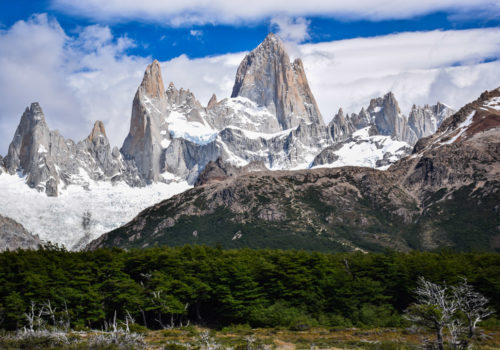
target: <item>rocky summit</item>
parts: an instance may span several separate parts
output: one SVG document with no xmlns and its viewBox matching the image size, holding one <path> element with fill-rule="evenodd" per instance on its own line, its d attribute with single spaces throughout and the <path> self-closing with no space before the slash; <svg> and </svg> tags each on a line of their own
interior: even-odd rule
<svg viewBox="0 0 500 350">
<path fill-rule="evenodd" d="M 209 164 L 212 170 L 204 174 L 199 186 L 155 205 L 144 211 L 128 224 L 104 235 L 90 244 L 89 248 L 117 246 L 127 248 L 160 245 L 180 245 L 188 243 L 219 244 L 225 247 L 253 247 L 296 248 L 318 250 L 341 250 L 380 251 L 388 248 L 399 250 L 422 249 L 431 250 L 446 246 L 461 250 L 482 249 L 500 251 L 500 241 L 498 204 L 500 199 L 500 88 L 486 93 L 445 120 L 436 133 L 418 142 L 411 155 L 400 160 L 385 171 L 358 167 L 347 167 L 291 171 L 261 171 L 231 175 L 232 169 L 225 169 L 217 162 Z"/>
<path fill-rule="evenodd" d="M 323 125 L 321 114 L 308 84 L 302 61 L 297 58 L 292 64 L 282 41 L 275 35 L 270 33 L 260 45 L 243 59 L 237 71 L 236 78 L 231 97 L 245 97 L 253 101 L 259 106 L 264 106 L 274 115 L 282 129 L 289 129 L 297 126 L 302 122 Z"/>
</svg>

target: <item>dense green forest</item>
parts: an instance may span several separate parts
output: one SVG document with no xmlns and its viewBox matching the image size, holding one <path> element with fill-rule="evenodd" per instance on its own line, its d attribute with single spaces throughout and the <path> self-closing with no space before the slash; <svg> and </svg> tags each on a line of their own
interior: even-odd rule
<svg viewBox="0 0 500 350">
<path fill-rule="evenodd" d="M 55 247 L 49 247 L 36 251 L 5 252 L 0 254 L 0 328 L 11 330 L 25 326 L 25 313 L 29 311 L 32 304 L 41 305 L 50 301 L 57 318 L 68 317 L 72 328 L 102 328 L 105 321 L 113 319 L 115 312 L 122 321 L 129 314 L 140 324 L 152 329 L 190 323 L 219 327 L 234 324 L 248 324 L 253 327 L 283 326 L 291 329 L 317 325 L 338 326 L 396 327 L 404 325 L 402 313 L 413 300 L 418 275 L 438 283 L 456 284 L 463 275 L 480 292 L 489 298 L 494 309 L 500 310 L 500 254 L 492 253 L 413 252 L 409 253 L 388 252 L 375 254 L 349 253 L 332 254 L 298 251 L 238 249 L 226 250 L 201 246 L 187 246 L 178 248 L 157 248 L 127 251 L 116 249 L 103 249 L 86 252 L 71 252 Z"/>
</svg>

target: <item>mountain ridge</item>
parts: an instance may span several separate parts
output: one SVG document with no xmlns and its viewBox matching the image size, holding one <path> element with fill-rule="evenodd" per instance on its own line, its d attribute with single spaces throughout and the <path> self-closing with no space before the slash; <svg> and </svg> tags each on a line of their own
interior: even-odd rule
<svg viewBox="0 0 500 350">
<path fill-rule="evenodd" d="M 430 250 L 451 245 L 459 250 L 483 249 L 500 251 L 500 242 L 498 206 L 500 177 L 500 88 L 487 93 L 446 120 L 439 132 L 429 138 L 435 142 L 423 148 L 417 144 L 414 154 L 398 161 L 386 171 L 354 167 L 249 173 L 238 176 L 221 178 L 180 194 L 143 211 L 130 223 L 99 238 L 89 245 L 89 249 L 114 246 L 126 248 L 151 246 L 156 244 L 179 245 L 187 243 L 221 244 L 226 247 L 277 247 L 287 239 L 302 248 L 344 250 L 423 249 Z M 465 137 L 455 138 L 459 132 Z M 477 128 L 484 123 L 489 127 Z M 481 218 L 478 223 L 474 217 Z"/>
</svg>

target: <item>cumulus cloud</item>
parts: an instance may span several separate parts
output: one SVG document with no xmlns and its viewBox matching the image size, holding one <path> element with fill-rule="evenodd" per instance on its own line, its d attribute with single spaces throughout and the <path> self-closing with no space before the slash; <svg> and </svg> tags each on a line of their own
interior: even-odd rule
<svg viewBox="0 0 500 350">
<path fill-rule="evenodd" d="M 120 145 L 128 129 L 132 98 L 146 66 L 150 59 L 125 55 L 125 51 L 134 44 L 127 37 L 113 38 L 110 28 L 96 25 L 83 28 L 76 37 L 67 36 L 56 20 L 51 19 L 44 15 L 37 15 L 26 21 L 19 21 L 7 30 L 0 32 L 0 123 L 0 154 L 5 155 L 8 145 L 12 138 L 22 112 L 32 102 L 39 101 L 44 111 L 49 127 L 60 130 L 63 135 L 79 140 L 85 137 L 90 132 L 93 121 L 101 119 L 105 124 L 113 144 Z"/>
<path fill-rule="evenodd" d="M 309 81 L 325 119 L 330 119 L 339 107 L 350 112 L 358 112 L 361 107 L 367 104 L 370 98 L 383 95 L 388 91 L 394 92 L 404 112 L 408 112 L 413 103 L 419 104 L 434 103 L 438 100 L 457 108 L 469 101 L 476 98 L 481 91 L 494 88 L 500 85 L 500 28 L 452 31 L 439 31 L 404 33 L 370 38 L 363 38 L 304 45 L 300 46 L 301 54 Z M 497 61 L 481 63 L 492 59 Z"/>
<path fill-rule="evenodd" d="M 240 53 L 228 54 L 210 57 L 191 59 L 184 55 L 178 57 L 162 63 L 162 74 L 166 84 L 173 82 L 176 87 L 192 90 L 199 101 L 203 104 L 206 104 L 214 92 L 219 100 L 230 96 L 232 89 L 237 68 L 246 53 L 242 52 Z"/>
<path fill-rule="evenodd" d="M 278 34 L 283 40 L 294 43 L 300 43 L 304 41 L 309 38 L 308 28 L 310 23 L 311 22 L 302 17 L 296 18 L 292 18 L 284 16 L 279 16 L 271 19 L 271 28 L 275 29 L 276 34 Z"/>
<path fill-rule="evenodd" d="M 112 144 L 120 146 L 128 131 L 133 96 L 142 78 L 145 68 L 152 58 L 131 56 L 126 51 L 135 43 L 126 37 L 114 37 L 108 26 L 86 26 L 75 36 L 68 36 L 55 20 L 39 14 L 27 21 L 20 21 L 0 34 L 0 154 L 4 155 L 23 111 L 30 102 L 40 101 L 50 127 L 59 129 L 62 134 L 75 140 L 83 139 L 89 133 L 94 120 L 99 119 L 104 122 Z M 295 45 L 296 55 L 302 57 L 311 88 L 326 122 L 331 118 L 340 106 L 349 112 L 357 112 L 373 98 L 393 90 L 404 112 L 407 113 L 413 103 L 421 104 L 434 103 L 438 100 L 457 108 L 474 99 L 485 89 L 492 89 L 500 85 L 500 28 L 469 30 L 404 33 L 371 38 L 362 38 L 312 44 Z M 242 52 L 195 59 L 183 55 L 162 63 L 163 77 L 166 84 L 172 81 L 179 88 L 191 89 L 202 104 L 206 104 L 213 92 L 220 99 L 230 96 L 237 67 L 246 53 Z"/>
<path fill-rule="evenodd" d="M 389 19 L 402 19 L 438 11 L 444 11 L 456 16 L 473 13 L 490 18 L 500 13 L 500 3 L 496 0 L 412 0 L 398 1 L 376 0 L 339 1 L 325 0 L 261 0 L 245 1 L 223 0 L 200 0 L 168 1 L 146 0 L 139 1 L 133 0 L 78 0 L 52 0 L 52 7 L 73 14 L 100 20 L 112 20 L 135 19 L 155 21 L 172 25 L 207 24 L 238 24 L 242 21 L 251 22 L 282 15 L 294 17 L 313 16 L 329 16 L 337 18 L 378 20 Z"/>
<path fill-rule="evenodd" d="M 310 86 L 325 120 L 329 121 L 340 107 L 350 113 L 359 111 L 363 106 L 367 106 L 371 98 L 382 96 L 389 91 L 394 92 L 404 113 L 408 113 L 413 104 L 433 104 L 439 101 L 457 108 L 476 98 L 482 91 L 500 86 L 500 28 L 452 31 L 438 31 L 405 33 L 369 38 L 362 38 L 312 44 L 293 45 L 292 56 L 302 58 Z M 236 70 L 245 53 L 239 53 L 199 59 L 190 59 L 184 55 L 164 63 L 164 80 L 172 81 L 179 87 L 190 88 L 203 104 L 210 98 L 212 92 L 216 92 L 219 98 L 230 96 Z"/>
</svg>

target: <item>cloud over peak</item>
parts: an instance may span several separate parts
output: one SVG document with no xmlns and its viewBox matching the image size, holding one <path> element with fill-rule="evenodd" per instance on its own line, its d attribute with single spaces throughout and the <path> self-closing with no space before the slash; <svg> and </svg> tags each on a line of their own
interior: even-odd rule
<svg viewBox="0 0 500 350">
<path fill-rule="evenodd" d="M 435 12 L 442 11 L 458 16 L 465 14 L 475 13 L 479 16 L 489 17 L 500 14 L 500 4 L 495 0 L 413 0 L 397 1 L 377 0 L 338 1 L 326 0 L 261 0 L 245 1 L 223 0 L 198 0 L 168 1 L 144 0 L 140 1 L 132 0 L 78 0 L 52 0 L 52 6 L 57 9 L 71 14 L 99 20 L 113 21 L 134 20 L 147 20 L 177 26 L 196 24 L 234 24 L 239 25 L 243 22 L 252 22 L 266 20 L 278 16 L 298 17 L 311 16 L 326 16 L 341 19 L 365 19 L 370 20 L 403 19 Z"/>
</svg>

